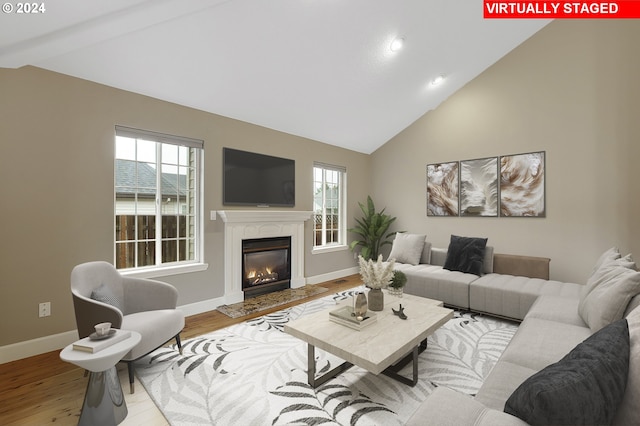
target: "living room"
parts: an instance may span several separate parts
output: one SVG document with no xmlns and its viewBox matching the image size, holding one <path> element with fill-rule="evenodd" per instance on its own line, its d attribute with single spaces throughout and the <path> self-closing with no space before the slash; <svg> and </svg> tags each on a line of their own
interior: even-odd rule
<svg viewBox="0 0 640 426">
<path fill-rule="evenodd" d="M 113 261 L 113 179 L 114 127 L 122 125 L 205 140 L 204 212 L 223 210 L 221 178 L 222 146 L 296 159 L 296 210 L 311 210 L 313 161 L 344 166 L 348 170 L 347 218 L 359 216 L 358 204 L 371 194 L 377 205 L 398 218 L 395 229 L 427 234 L 435 244 L 445 247 L 451 234 L 487 237 L 497 252 L 550 257 L 552 279 L 583 283 L 600 252 L 615 244 L 624 252 L 639 252 L 640 230 L 638 225 L 640 172 L 633 162 L 640 152 L 638 143 L 640 104 L 640 60 L 635 54 L 640 36 L 640 23 L 632 20 L 608 21 L 553 21 L 477 77 L 434 110 L 428 112 L 370 155 L 345 149 L 33 67 L 0 70 L 2 124 L 0 162 L 4 184 L 2 190 L 5 243 L 2 249 L 0 363 L 59 348 L 76 326 L 69 288 L 69 273 L 76 264 L 92 260 Z M 545 150 L 546 154 L 546 218 L 432 218 L 426 216 L 426 164 L 461 160 Z M 207 213 L 204 223 L 204 271 L 163 277 L 180 291 L 180 306 L 209 306 L 224 301 L 224 225 L 220 219 L 210 220 Z M 305 239 L 305 276 L 311 282 L 354 273 L 357 264 L 349 250 L 312 255 L 312 238 Z M 42 301 L 51 301 L 51 317 L 37 318 L 37 306 Z M 305 225 L 305 235 L 313 235 L 310 223 Z"/>
</svg>

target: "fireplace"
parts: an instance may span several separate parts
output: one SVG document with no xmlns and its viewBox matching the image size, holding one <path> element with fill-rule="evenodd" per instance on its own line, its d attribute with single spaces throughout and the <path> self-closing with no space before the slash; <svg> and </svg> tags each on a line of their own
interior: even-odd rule
<svg viewBox="0 0 640 426">
<path fill-rule="evenodd" d="M 244 280 L 242 274 L 242 241 L 247 239 L 272 238 L 287 236 L 291 238 L 290 261 L 291 268 L 290 275 L 290 288 L 301 288 L 307 283 L 304 275 L 305 253 L 305 235 L 304 222 L 312 217 L 312 211 L 298 211 L 294 210 L 280 211 L 265 209 L 257 209 L 255 210 L 229 210 L 217 212 L 224 223 L 224 235 L 225 253 L 224 260 L 225 288 L 224 303 L 229 304 L 241 302 L 245 297 L 242 285 Z"/>
<path fill-rule="evenodd" d="M 290 288 L 291 276 L 291 236 L 251 239 L 242 240 L 242 288 L 245 299 L 272 292 Z"/>
</svg>

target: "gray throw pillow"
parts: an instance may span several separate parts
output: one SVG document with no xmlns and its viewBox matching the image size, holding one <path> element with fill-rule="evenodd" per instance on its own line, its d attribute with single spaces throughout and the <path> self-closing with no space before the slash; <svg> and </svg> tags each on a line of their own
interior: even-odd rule
<svg viewBox="0 0 640 426">
<path fill-rule="evenodd" d="M 487 238 L 460 237 L 461 236 L 451 235 L 450 242 L 447 253 L 447 257 L 444 266 L 445 269 L 478 275 L 482 275 Z"/>
<path fill-rule="evenodd" d="M 611 424 L 616 414 L 617 409 L 623 399 L 627 382 L 630 344 L 628 323 L 624 318 L 600 330 L 581 343 L 557 363 L 550 365 L 527 379 L 516 389 L 506 402 L 504 411 L 517 417 L 532 425 L 600 425 Z"/>
<path fill-rule="evenodd" d="M 598 261 L 591 275 L 581 290 L 580 300 L 582 305 L 587 295 L 601 282 L 603 274 L 608 273 L 607 268 L 610 264 L 614 264 L 618 266 L 625 267 L 633 270 L 637 270 L 635 262 L 630 254 L 622 257 L 614 247 L 603 254 Z"/>
<path fill-rule="evenodd" d="M 405 263 L 413 265 L 419 264 L 425 243 L 426 237 L 424 234 L 411 234 L 398 232 L 393 242 L 391 252 L 388 258 L 393 259 L 400 263 Z"/>
<path fill-rule="evenodd" d="M 640 272 L 628 267 L 628 262 L 623 258 L 606 262 L 593 274 L 587 285 L 593 288 L 579 301 L 578 312 L 582 319 L 594 332 L 607 325 L 622 318 L 631 299 L 640 292 Z"/>
<path fill-rule="evenodd" d="M 99 287 L 93 290 L 90 296 L 91 299 L 106 303 L 113 306 L 117 308 L 122 312 L 124 312 L 124 302 L 119 298 L 102 282 Z"/>
<path fill-rule="evenodd" d="M 606 262 L 610 260 L 614 260 L 619 259 L 621 255 L 617 247 L 612 247 L 600 255 L 594 266 L 592 273 L 594 273 Z"/>
</svg>

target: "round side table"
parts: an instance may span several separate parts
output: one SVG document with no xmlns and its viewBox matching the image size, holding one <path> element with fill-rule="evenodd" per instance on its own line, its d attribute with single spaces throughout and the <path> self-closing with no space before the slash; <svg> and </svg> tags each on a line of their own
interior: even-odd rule
<svg viewBox="0 0 640 426">
<path fill-rule="evenodd" d="M 122 389 L 115 365 L 120 361 L 122 357 L 140 342 L 141 336 L 138 332 L 130 331 L 131 335 L 126 339 L 95 353 L 86 352 L 73 349 L 73 344 L 68 345 L 60 352 L 60 358 L 64 361 L 69 362 L 90 371 L 90 376 L 78 425 L 117 425 L 125 419 L 128 413 Z"/>
</svg>

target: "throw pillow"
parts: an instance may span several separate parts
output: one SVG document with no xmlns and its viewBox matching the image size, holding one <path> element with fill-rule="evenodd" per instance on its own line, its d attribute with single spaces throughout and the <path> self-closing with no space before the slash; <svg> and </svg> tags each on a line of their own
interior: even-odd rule
<svg viewBox="0 0 640 426">
<path fill-rule="evenodd" d="M 594 275 L 587 285 L 593 288 L 585 297 L 581 298 L 578 308 L 578 312 L 582 319 L 594 332 L 611 323 L 622 318 L 631 299 L 640 292 L 640 272 L 625 266 L 629 263 L 621 259 L 605 262 Z"/>
<path fill-rule="evenodd" d="M 445 269 L 478 275 L 481 275 L 483 268 L 483 264 L 485 253 L 487 238 L 460 237 L 461 236 L 451 235 L 450 242 L 444 267 Z"/>
<path fill-rule="evenodd" d="M 105 303 L 113 306 L 117 308 L 122 312 L 124 312 L 124 302 L 118 297 L 102 282 L 99 287 L 93 290 L 90 296 L 91 299 Z"/>
<path fill-rule="evenodd" d="M 618 408 L 616 416 L 613 425 L 640 425 L 640 411 L 638 408 L 638 401 L 640 401 L 640 308 L 636 308 L 628 315 L 626 319 L 628 323 L 629 331 L 630 348 L 629 355 L 629 369 L 626 388 L 622 403 Z"/>
<path fill-rule="evenodd" d="M 608 269 L 611 264 L 618 266 L 636 270 L 636 265 L 630 254 L 623 257 L 621 257 L 617 249 L 610 249 L 610 251 L 605 252 L 601 257 L 599 261 L 596 265 L 597 267 L 587 281 L 586 285 L 581 289 L 579 311 L 583 311 L 585 300 L 589 293 L 598 285 L 602 282 L 606 275 L 610 273 L 609 269 Z M 606 254 L 611 252 L 611 250 L 615 250 L 616 255 L 611 254 L 608 258 Z"/>
<path fill-rule="evenodd" d="M 556 425 L 587 424 L 598 425 L 611 424 L 625 393 L 629 364 L 629 331 L 627 320 L 622 319 L 598 331 L 577 346 L 557 363 L 552 364 L 525 380 L 507 400 L 504 411 L 517 417 L 532 425 Z"/>
<path fill-rule="evenodd" d="M 430 264 L 431 262 L 431 255 L 432 243 L 427 241 L 425 241 L 424 246 L 420 260 L 420 264 Z"/>
<path fill-rule="evenodd" d="M 612 247 L 600 255 L 594 266 L 592 273 L 595 273 L 599 269 L 601 265 L 610 260 L 615 260 L 621 257 L 618 247 Z"/>
<path fill-rule="evenodd" d="M 393 259 L 400 263 L 405 263 L 413 265 L 419 264 L 425 243 L 426 236 L 419 234 L 411 234 L 398 232 L 393 242 L 391 252 L 388 258 Z"/>
</svg>

